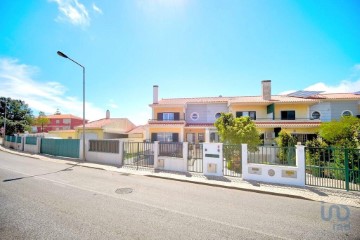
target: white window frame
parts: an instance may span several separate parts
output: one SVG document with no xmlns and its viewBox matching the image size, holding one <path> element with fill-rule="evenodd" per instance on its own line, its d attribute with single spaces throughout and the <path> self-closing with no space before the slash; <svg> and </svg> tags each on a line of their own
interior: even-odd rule
<svg viewBox="0 0 360 240">
<path fill-rule="evenodd" d="M 195 112 L 193 112 L 193 114 L 192 112 L 190 116 L 191 120 L 196 121 L 198 120 L 200 116 L 199 117 L 199 113 Z M 196 115 L 196 118 L 193 117 Z"/>
<path fill-rule="evenodd" d="M 168 112 L 170 113 L 163 113 L 163 121 L 170 121 L 174 120 L 174 115 L 176 115 L 172 112 L 173 113 Z"/>
<path fill-rule="evenodd" d="M 63 119 L 63 124 L 70 124 L 71 123 L 71 119 Z"/>
</svg>

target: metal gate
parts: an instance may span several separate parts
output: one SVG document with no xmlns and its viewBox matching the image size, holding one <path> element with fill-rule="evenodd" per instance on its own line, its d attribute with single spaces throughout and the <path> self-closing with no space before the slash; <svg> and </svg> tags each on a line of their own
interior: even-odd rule
<svg viewBox="0 0 360 240">
<path fill-rule="evenodd" d="M 41 142 L 40 152 L 46 154 L 57 156 L 69 157 L 74 158 L 79 158 L 80 140 L 78 139 L 49 139 L 43 138 L 42 137 Z"/>
<path fill-rule="evenodd" d="M 242 177 L 242 163 L 241 159 L 242 155 L 242 150 L 241 145 L 237 145 L 223 144 L 223 175 L 226 176 L 238 177 Z"/>
<path fill-rule="evenodd" d="M 195 172 L 202 173 L 203 171 L 203 144 L 195 144 L 189 143 L 188 146 L 188 163 L 187 168 L 189 172 Z"/>
<path fill-rule="evenodd" d="M 123 157 L 123 165 L 136 167 L 137 170 L 140 167 L 148 167 L 153 168 L 154 166 L 154 145 L 153 143 L 141 142 L 124 142 Z"/>
<path fill-rule="evenodd" d="M 343 189 L 355 191 L 360 191 L 360 149 L 332 148 L 334 147 L 326 148 L 311 148 L 307 147 L 305 151 L 306 165 L 306 184 L 309 185 L 333 188 Z"/>
</svg>

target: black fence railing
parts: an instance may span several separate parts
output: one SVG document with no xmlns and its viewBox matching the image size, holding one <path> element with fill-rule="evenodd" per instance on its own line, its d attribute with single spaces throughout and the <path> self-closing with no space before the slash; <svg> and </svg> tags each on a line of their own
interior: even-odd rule
<svg viewBox="0 0 360 240">
<path fill-rule="evenodd" d="M 189 143 L 188 146 L 188 171 L 191 172 L 197 172 L 202 173 L 203 171 L 203 144 L 195 144 Z"/>
<path fill-rule="evenodd" d="M 115 140 L 89 140 L 90 144 L 89 151 L 92 152 L 96 152 L 113 153 L 119 153 L 119 141 Z"/>
<path fill-rule="evenodd" d="M 143 142 L 124 142 L 123 157 L 123 165 L 128 166 L 136 167 L 137 169 L 140 167 L 144 167 L 153 168 L 154 166 L 154 145 L 153 143 Z"/>
<path fill-rule="evenodd" d="M 183 143 L 159 143 L 159 156 L 167 156 L 181 158 L 183 157 Z"/>
<path fill-rule="evenodd" d="M 223 172 L 224 176 L 241 177 L 242 177 L 242 149 L 241 145 L 240 145 L 223 144 Z"/>
</svg>

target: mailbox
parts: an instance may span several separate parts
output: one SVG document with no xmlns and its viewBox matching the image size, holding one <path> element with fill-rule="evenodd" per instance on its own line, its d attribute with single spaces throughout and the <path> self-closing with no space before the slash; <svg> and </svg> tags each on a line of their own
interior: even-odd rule
<svg viewBox="0 0 360 240">
<path fill-rule="evenodd" d="M 207 175 L 219 176 L 223 176 L 223 158 L 222 147 L 222 143 L 204 143 L 203 146 L 203 164 L 204 174 Z"/>
</svg>

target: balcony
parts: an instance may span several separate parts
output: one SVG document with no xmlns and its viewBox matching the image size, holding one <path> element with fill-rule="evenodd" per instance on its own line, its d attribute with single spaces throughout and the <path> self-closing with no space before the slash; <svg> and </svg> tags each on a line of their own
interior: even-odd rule
<svg viewBox="0 0 360 240">
<path fill-rule="evenodd" d="M 176 119 L 178 120 L 172 119 L 149 119 L 148 122 L 150 124 L 185 124 L 186 122 L 186 120 L 184 119 Z"/>
</svg>

